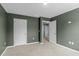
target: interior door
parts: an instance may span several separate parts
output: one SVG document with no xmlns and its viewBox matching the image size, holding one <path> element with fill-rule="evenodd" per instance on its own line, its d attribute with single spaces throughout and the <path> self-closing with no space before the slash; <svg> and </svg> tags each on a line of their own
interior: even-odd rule
<svg viewBox="0 0 79 59">
<path fill-rule="evenodd" d="M 50 26 L 50 32 L 49 37 L 50 35 L 49 39 L 50 37 L 50 42 L 56 43 L 56 20 L 51 22 L 50 23 L 49 28 Z"/>
<path fill-rule="evenodd" d="M 14 46 L 18 45 L 22 45 L 27 43 L 27 20 L 25 19 L 14 19 Z"/>
</svg>

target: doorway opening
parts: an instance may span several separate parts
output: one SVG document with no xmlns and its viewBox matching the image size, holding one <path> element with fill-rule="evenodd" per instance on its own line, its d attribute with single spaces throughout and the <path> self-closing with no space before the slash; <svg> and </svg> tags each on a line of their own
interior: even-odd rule
<svg viewBox="0 0 79 59">
<path fill-rule="evenodd" d="M 50 42 L 49 41 L 49 21 L 42 21 L 42 43 Z"/>
</svg>

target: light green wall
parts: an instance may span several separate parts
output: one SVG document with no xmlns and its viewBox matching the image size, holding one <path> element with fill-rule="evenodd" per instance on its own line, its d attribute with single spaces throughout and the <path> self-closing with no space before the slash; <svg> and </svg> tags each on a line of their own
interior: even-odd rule
<svg viewBox="0 0 79 59">
<path fill-rule="evenodd" d="M 2 6 L 0 4 L 0 56 L 6 47 L 6 43 L 8 47 L 9 46 L 13 45 L 14 42 L 13 41 L 14 37 L 13 39 L 13 19 L 15 18 L 26 19 L 28 23 L 27 26 L 27 40 L 28 38 L 27 42 L 29 43 L 36 42 L 40 42 L 38 41 L 42 39 L 38 39 L 40 38 L 39 33 L 40 30 L 39 29 L 40 25 L 39 18 L 35 17 L 27 16 L 14 14 L 10 13 L 6 13 Z M 41 20 L 51 20 L 48 18 L 42 17 Z M 35 40 L 33 40 L 33 37 L 35 37 Z"/>
<path fill-rule="evenodd" d="M 38 29 L 39 22 L 38 24 L 38 18 L 29 16 L 20 15 L 9 13 L 8 14 L 8 33 L 7 31 L 8 37 L 7 42 L 7 46 L 9 46 L 13 45 L 14 42 L 13 41 L 14 37 L 13 39 L 13 25 L 14 23 L 13 22 L 14 18 L 22 19 L 26 19 L 27 21 L 27 42 L 29 43 L 38 42 L 39 40 L 38 33 L 39 29 L 38 31 L 39 27 Z M 33 38 L 34 36 L 35 40 L 33 40 Z"/>
<path fill-rule="evenodd" d="M 2 7 L 0 4 L 0 56 L 6 47 L 6 41 L 7 35 L 6 37 L 7 26 L 7 22 L 6 24 L 7 20 L 7 15 L 5 11 Z"/>
<path fill-rule="evenodd" d="M 42 31 L 38 29 L 40 28 L 38 27 L 42 28 L 41 27 L 40 23 L 42 22 L 39 22 L 39 18 L 35 17 L 28 16 L 20 15 L 16 14 L 8 13 L 8 18 L 7 16 L 8 20 L 8 33 L 7 31 L 8 37 L 7 42 L 7 46 L 9 46 L 13 45 L 14 42 L 13 41 L 14 37 L 13 39 L 13 20 L 14 18 L 25 19 L 27 20 L 27 41 L 28 43 L 39 42 L 41 40 L 40 36 L 41 38 L 41 34 L 40 35 L 39 30 L 40 32 Z M 49 18 L 41 17 L 40 20 L 48 20 L 46 21 L 51 20 Z M 33 40 L 33 37 L 35 37 L 35 40 Z"/>
<path fill-rule="evenodd" d="M 79 51 L 79 8 L 74 10 L 73 10 L 63 14 L 53 18 L 51 19 L 54 20 L 54 19 L 57 20 L 57 43 L 70 48 L 74 49 Z M 69 44 L 69 41 L 74 42 L 74 45 Z M 73 22 L 70 24 L 68 24 L 68 20 L 69 21 Z"/>
</svg>

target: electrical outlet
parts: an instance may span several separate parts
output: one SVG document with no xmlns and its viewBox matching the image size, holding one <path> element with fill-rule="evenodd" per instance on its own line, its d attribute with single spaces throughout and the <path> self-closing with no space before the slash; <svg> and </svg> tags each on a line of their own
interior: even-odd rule
<svg viewBox="0 0 79 59">
<path fill-rule="evenodd" d="M 74 45 L 74 42 L 72 42 L 72 45 Z"/>
<path fill-rule="evenodd" d="M 71 45 L 74 45 L 74 42 L 69 41 L 68 43 Z"/>
</svg>

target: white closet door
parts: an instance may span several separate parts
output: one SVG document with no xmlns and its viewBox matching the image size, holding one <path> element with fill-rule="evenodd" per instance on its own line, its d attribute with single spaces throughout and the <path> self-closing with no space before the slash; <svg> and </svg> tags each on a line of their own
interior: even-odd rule
<svg viewBox="0 0 79 59">
<path fill-rule="evenodd" d="M 48 32 L 50 32 L 49 36 L 50 42 L 56 43 L 56 20 L 51 22 L 50 21 L 49 29 L 50 27 L 50 31 Z"/>
<path fill-rule="evenodd" d="M 22 45 L 27 43 L 27 20 L 23 19 L 14 19 L 14 46 L 18 45 Z"/>
</svg>

